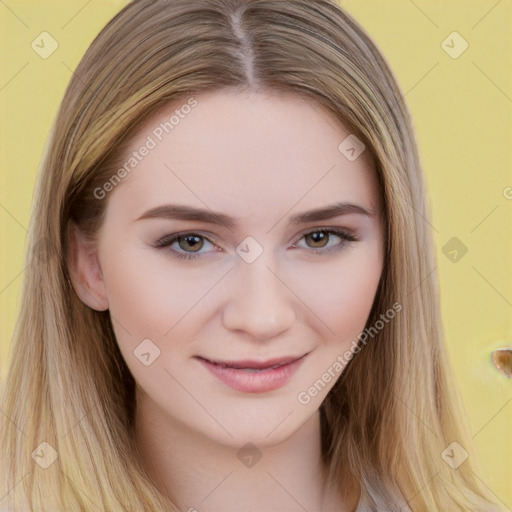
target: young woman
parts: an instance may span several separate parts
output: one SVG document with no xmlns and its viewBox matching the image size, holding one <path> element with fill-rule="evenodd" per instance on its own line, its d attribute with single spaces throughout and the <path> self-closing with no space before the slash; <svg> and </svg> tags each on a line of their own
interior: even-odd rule
<svg viewBox="0 0 512 512">
<path fill-rule="evenodd" d="M 140 0 L 128 4 L 97 36 L 74 73 L 57 116 L 39 180 L 30 229 L 27 269 L 7 380 L 3 386 L 1 443 L 2 479 L 1 510 L 76 511 L 382 511 L 499 511 L 478 481 L 479 471 L 443 344 L 434 256 L 423 179 L 407 109 L 392 73 L 370 38 L 338 5 L 327 0 Z"/>
</svg>

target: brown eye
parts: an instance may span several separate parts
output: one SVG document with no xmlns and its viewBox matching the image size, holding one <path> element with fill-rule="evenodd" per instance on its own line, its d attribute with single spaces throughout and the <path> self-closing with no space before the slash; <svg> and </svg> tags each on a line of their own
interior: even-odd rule
<svg viewBox="0 0 512 512">
<path fill-rule="evenodd" d="M 218 250 L 215 250 L 216 244 L 208 236 L 195 232 L 183 232 L 179 233 L 169 234 L 155 241 L 151 246 L 161 250 L 169 248 L 172 255 L 178 258 L 187 259 L 191 259 L 198 258 L 210 253 L 219 252 Z M 210 245 L 210 250 L 204 250 L 209 248 Z"/>
<path fill-rule="evenodd" d="M 312 248 L 322 248 L 326 246 L 329 241 L 330 233 L 323 231 L 316 231 L 307 234 L 304 237 L 308 246 Z"/>
<path fill-rule="evenodd" d="M 196 235 L 184 235 L 186 236 L 181 236 L 177 238 L 178 244 L 181 249 L 187 252 L 196 252 L 200 250 L 204 246 L 204 242 L 203 237 Z"/>
<path fill-rule="evenodd" d="M 344 229 L 339 228 L 335 229 L 320 228 L 303 235 L 301 239 L 301 243 L 298 247 L 309 249 L 314 249 L 309 253 L 317 255 L 323 255 L 332 254 L 332 251 L 342 250 L 346 245 L 359 241 L 355 234 Z"/>
</svg>

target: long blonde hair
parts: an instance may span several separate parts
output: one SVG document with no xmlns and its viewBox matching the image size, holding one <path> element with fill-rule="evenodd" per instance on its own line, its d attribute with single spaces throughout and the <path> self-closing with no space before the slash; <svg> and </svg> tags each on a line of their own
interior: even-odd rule
<svg viewBox="0 0 512 512">
<path fill-rule="evenodd" d="M 424 183 L 407 107 L 392 72 L 370 38 L 337 4 L 328 0 L 138 0 L 127 5 L 105 27 L 90 46 L 71 79 L 56 117 L 38 181 L 29 230 L 26 274 L 2 400 L 0 451 L 3 474 L 0 507 L 11 503 L 15 510 L 62 511 L 178 511 L 177 505 L 154 485 L 134 452 L 132 435 L 135 383 L 116 344 L 109 313 L 93 311 L 78 298 L 69 278 L 68 259 L 71 219 L 93 238 L 100 225 L 106 204 L 92 192 L 112 176 L 129 141 L 141 122 L 157 111 L 209 90 L 268 90 L 293 92 L 330 111 L 363 142 L 375 159 L 386 229 L 386 252 L 384 269 L 367 326 L 373 325 L 397 301 L 403 308 L 350 362 L 321 406 L 322 450 L 330 479 L 338 481 L 346 470 L 361 484 L 361 491 L 371 510 L 466 511 L 499 511 L 475 477 L 476 461 L 460 397 L 455 388 L 442 337 L 436 268 Z M 458 468 L 451 468 L 441 454 L 454 441 L 470 455 Z M 36 463 L 38 456 L 49 462 L 59 456 L 47 469 Z"/>
</svg>

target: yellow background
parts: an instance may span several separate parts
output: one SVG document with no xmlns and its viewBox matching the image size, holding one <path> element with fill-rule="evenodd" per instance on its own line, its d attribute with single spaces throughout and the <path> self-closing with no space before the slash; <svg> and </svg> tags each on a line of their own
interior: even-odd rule
<svg viewBox="0 0 512 512">
<path fill-rule="evenodd" d="M 412 114 L 427 182 L 433 217 L 431 223 L 436 242 L 444 324 L 449 353 L 462 391 L 473 437 L 487 473 L 477 475 L 491 490 L 506 509 L 512 509 L 512 382 L 494 368 L 490 359 L 491 350 L 512 345 L 512 188 L 511 173 L 512 95 L 512 2 L 508 0 L 370 0 L 345 0 L 340 3 L 366 30 L 387 58 L 400 84 Z M 79 60 L 95 36 L 110 18 L 125 5 L 125 1 L 64 0 L 40 1 L 12 0 L 0 3 L 1 48 L 0 73 L 0 370 L 5 374 L 7 356 L 18 305 L 20 287 L 23 277 L 24 247 L 35 178 L 48 132 L 65 88 Z M 60 46 L 48 59 L 42 59 L 30 46 L 42 31 L 50 33 Z M 470 46 L 455 60 L 445 52 L 441 43 L 455 30 Z M 454 236 L 469 249 L 456 263 L 443 254 L 443 247 Z"/>
</svg>

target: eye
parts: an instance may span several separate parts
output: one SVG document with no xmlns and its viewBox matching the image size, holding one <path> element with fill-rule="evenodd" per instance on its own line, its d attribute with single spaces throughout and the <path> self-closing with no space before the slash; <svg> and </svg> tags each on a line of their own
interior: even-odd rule
<svg viewBox="0 0 512 512">
<path fill-rule="evenodd" d="M 353 233 L 350 232 L 343 229 L 322 229 L 324 228 L 311 231 L 303 235 L 304 236 L 300 239 L 305 241 L 306 246 L 299 245 L 299 247 L 304 248 L 315 249 L 311 252 L 325 254 L 332 250 L 336 250 L 341 248 L 350 242 L 354 242 L 358 240 Z"/>
<path fill-rule="evenodd" d="M 214 251 L 202 251 L 203 248 L 208 247 L 208 244 L 215 247 L 215 244 L 202 234 L 194 232 L 188 232 L 184 233 L 177 233 L 164 236 L 151 245 L 156 248 L 163 248 L 170 247 L 178 258 L 187 259 L 196 258 L 207 252 L 216 252 Z"/>
<path fill-rule="evenodd" d="M 193 259 L 212 252 L 218 252 L 218 248 L 217 244 L 205 235 L 198 232 L 181 232 L 167 235 L 157 240 L 151 246 L 160 249 L 169 247 L 176 257 L 182 259 Z M 293 247 L 308 249 L 312 249 L 309 253 L 318 254 L 327 254 L 333 251 L 341 249 L 348 243 L 357 241 L 358 239 L 354 234 L 346 230 L 338 228 L 318 228 L 303 235 L 300 241 L 305 240 L 306 246 L 297 244 Z"/>
</svg>

